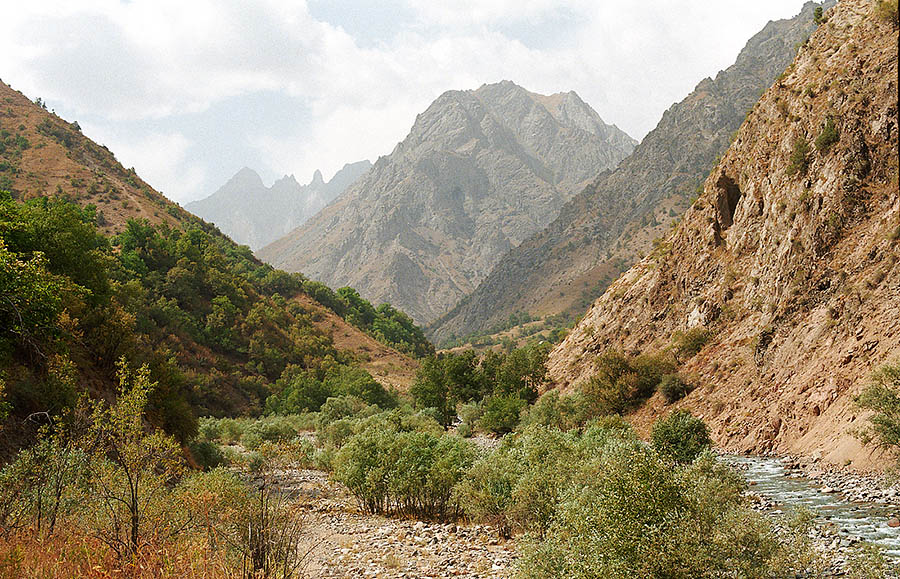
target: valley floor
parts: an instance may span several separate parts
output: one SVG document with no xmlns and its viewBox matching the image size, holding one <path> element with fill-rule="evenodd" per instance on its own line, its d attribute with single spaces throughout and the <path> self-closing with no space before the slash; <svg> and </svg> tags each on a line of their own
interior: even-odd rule
<svg viewBox="0 0 900 579">
<path fill-rule="evenodd" d="M 515 560 L 514 542 L 499 540 L 496 532 L 490 526 L 445 524 L 390 518 L 363 513 L 358 508 L 355 500 L 343 486 L 328 479 L 327 473 L 314 470 L 285 470 L 274 473 L 276 483 L 290 493 L 305 499 L 304 536 L 303 548 L 308 551 L 304 572 L 308 578 L 415 578 L 426 577 L 507 578 L 512 576 Z"/>
</svg>

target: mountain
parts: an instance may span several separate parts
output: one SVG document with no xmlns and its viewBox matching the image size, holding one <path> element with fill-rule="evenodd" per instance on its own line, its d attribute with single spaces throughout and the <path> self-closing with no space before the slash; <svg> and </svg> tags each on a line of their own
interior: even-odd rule
<svg viewBox="0 0 900 579">
<path fill-rule="evenodd" d="M 481 334 L 523 311 L 540 318 L 563 313 L 568 320 L 581 315 L 615 277 L 652 248 L 652 241 L 670 231 L 672 219 L 682 214 L 718 156 L 724 151 L 749 110 L 761 94 L 788 65 L 796 53 L 796 48 L 815 28 L 813 15 L 816 4 L 810 2 L 792 19 L 770 22 L 747 42 L 734 64 L 714 77 L 702 80 L 690 95 L 667 110 L 653 131 L 613 170 L 603 173 L 561 209 L 560 214 L 550 225 L 510 250 L 473 292 L 426 330 L 437 344 L 472 334 Z"/>
<path fill-rule="evenodd" d="M 603 170 L 613 167 L 632 150 L 635 142 L 617 127 L 608 125 L 573 92 L 545 96 L 534 94 L 506 80 L 471 91 L 445 92 L 418 116 L 409 134 L 389 156 L 380 158 L 371 170 L 327 208 L 287 236 L 257 252 L 257 256 L 281 269 L 301 271 L 334 287 L 350 284 L 372 302 L 391 301 L 420 322 L 434 319 L 475 288 L 504 253 L 550 222 L 567 199 Z"/>
<path fill-rule="evenodd" d="M 121 232 L 129 218 L 147 219 L 150 223 L 175 226 L 195 219 L 189 213 L 167 199 L 141 179 L 133 169 L 125 169 L 105 146 L 99 145 L 83 135 L 77 122 L 70 123 L 53 114 L 4 83 L 0 81 L 0 190 L 10 191 L 14 199 L 23 200 L 52 194 L 64 196 L 83 206 L 94 205 L 97 209 L 97 224 L 100 230 L 108 234 Z"/>
<path fill-rule="evenodd" d="M 324 182 L 321 172 L 317 171 L 308 185 L 300 185 L 293 176 L 286 176 L 274 182 L 271 187 L 266 187 L 257 173 L 249 168 L 243 168 L 225 184 L 209 197 L 186 204 L 186 209 L 219 227 L 223 232 L 237 242 L 246 245 L 255 250 L 278 239 L 306 221 L 338 196 L 372 167 L 368 160 L 345 165 L 328 183 Z"/>
<path fill-rule="evenodd" d="M 851 460 L 858 466 L 868 460 L 853 432 L 862 422 L 852 402 L 874 368 L 900 354 L 900 199 L 898 195 L 898 58 L 896 9 L 888 20 L 876 14 L 877 1 L 843 0 L 825 14 L 826 20 L 801 48 L 795 61 L 762 97 L 739 130 L 730 148 L 706 180 L 703 191 L 672 235 L 610 287 L 563 342 L 549 355 L 549 377 L 560 389 L 572 389 L 591 377 L 596 356 L 612 347 L 621 351 L 650 353 L 667 348 L 679 331 L 709 336 L 706 345 L 684 362 L 681 373 L 697 387 L 679 404 L 703 416 L 720 446 L 741 451 L 816 454 L 835 462 Z M 658 394 L 633 418 L 644 425 L 666 410 Z"/>
<path fill-rule="evenodd" d="M 392 308 L 376 309 L 352 294 L 349 301 L 301 275 L 274 270 L 212 226 L 174 204 L 116 161 L 111 152 L 82 135 L 76 123 L 69 123 L 0 82 L 0 393 L 0 407 L 12 406 L 10 418 L 0 422 L 0 458 L 38 426 L 22 420 L 32 412 L 58 413 L 75 404 L 81 393 L 112 399 L 118 387 L 117 364 L 124 357 L 134 369 L 146 363 L 155 386 L 148 414 L 155 423 L 186 441 L 196 428 L 196 415 L 260 413 L 269 395 L 299 374 L 321 380 L 329 374 L 348 375 L 360 385 L 372 380 L 402 390 L 410 385 L 417 363 L 383 341 L 412 352 L 429 349 L 407 317 Z M 353 324 L 359 308 L 370 310 L 368 334 Z M 361 377 L 359 368 L 372 373 Z"/>
</svg>

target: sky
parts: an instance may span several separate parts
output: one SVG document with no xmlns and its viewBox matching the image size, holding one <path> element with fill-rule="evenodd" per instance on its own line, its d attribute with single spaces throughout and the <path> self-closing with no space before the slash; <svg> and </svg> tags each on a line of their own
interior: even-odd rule
<svg viewBox="0 0 900 579">
<path fill-rule="evenodd" d="M 651 130 L 668 107 L 684 98 L 699 81 L 731 65 L 747 40 L 769 21 L 798 14 L 803 0 L 474 0 L 97 0 L 0 0 L 0 79 L 33 99 L 40 97 L 62 118 L 78 122 L 87 136 L 109 147 L 126 167 L 133 167 L 154 187 L 181 204 L 210 195 L 245 165 L 257 170 L 267 182 L 289 173 L 305 184 L 319 168 L 327 180 L 346 163 L 387 155 L 408 133 L 417 115 L 445 90 L 476 89 L 481 85 L 509 79 L 531 91 L 546 94 L 574 90 L 605 119 L 639 140 Z"/>
</svg>

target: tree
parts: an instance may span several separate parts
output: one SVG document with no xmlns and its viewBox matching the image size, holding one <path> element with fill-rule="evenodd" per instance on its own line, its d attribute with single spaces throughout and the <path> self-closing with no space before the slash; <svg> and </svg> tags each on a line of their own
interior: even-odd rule
<svg viewBox="0 0 900 579">
<path fill-rule="evenodd" d="M 865 442 L 875 439 L 880 447 L 900 455 L 900 359 L 892 364 L 886 364 L 877 369 L 873 374 L 869 384 L 855 400 L 858 406 L 875 412 L 869 419 L 871 425 L 860 434 Z"/>
<path fill-rule="evenodd" d="M 43 345 L 47 339 L 58 333 L 57 320 L 62 310 L 62 296 L 66 285 L 62 279 L 48 271 L 46 259 L 39 252 L 29 260 L 24 260 L 7 249 L 5 242 L 0 238 L 0 353 L 6 345 L 14 345 L 28 348 L 33 352 L 43 354 Z"/>
<path fill-rule="evenodd" d="M 418 409 L 433 408 L 437 411 L 439 422 L 445 426 L 449 425 L 455 414 L 455 408 L 451 401 L 449 394 L 448 382 L 445 374 L 443 360 L 436 357 L 430 357 L 422 361 L 417 373 L 415 381 L 411 388 L 410 392 Z"/>
<path fill-rule="evenodd" d="M 123 357 L 117 364 L 119 381 L 119 394 L 115 405 L 96 404 L 93 411 L 89 436 L 86 446 L 90 449 L 96 473 L 92 480 L 92 494 L 98 502 L 96 533 L 121 558 L 135 557 L 152 538 L 172 536 L 187 524 L 174 513 L 174 506 L 169 500 L 167 484 L 183 471 L 180 449 L 175 439 L 158 431 L 147 432 L 144 427 L 144 413 L 149 395 L 156 385 L 150 381 L 150 373 L 146 365 L 134 372 L 130 371 Z"/>
<path fill-rule="evenodd" d="M 654 449 L 663 457 L 678 463 L 690 463 L 703 451 L 711 447 L 711 441 L 706 424 L 699 418 L 695 417 L 688 411 L 679 409 L 662 419 L 657 420 L 653 427 L 651 437 Z"/>
</svg>

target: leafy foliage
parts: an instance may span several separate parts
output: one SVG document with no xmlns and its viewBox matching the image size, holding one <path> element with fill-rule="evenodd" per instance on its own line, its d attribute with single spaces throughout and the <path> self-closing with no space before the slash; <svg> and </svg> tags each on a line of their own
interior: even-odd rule
<svg viewBox="0 0 900 579">
<path fill-rule="evenodd" d="M 550 346 L 545 344 L 529 346 L 504 353 L 488 352 L 479 360 L 472 350 L 459 354 L 445 354 L 423 360 L 410 392 L 418 408 L 435 408 L 442 423 L 448 425 L 456 415 L 456 408 L 458 404 L 476 401 L 492 396 L 497 399 L 493 409 L 499 411 L 503 404 L 513 404 L 520 409 L 537 398 L 538 387 L 543 383 L 546 372 L 545 363 Z M 511 401 L 514 399 L 523 401 L 523 403 Z M 514 422 L 505 432 L 514 427 Z"/>
<path fill-rule="evenodd" d="M 335 292 L 320 282 L 303 280 L 303 289 L 309 296 L 331 309 L 351 324 L 369 334 L 379 341 L 400 351 L 419 358 L 434 355 L 434 347 L 427 339 L 422 331 L 407 314 L 386 303 L 380 305 L 376 308 L 369 302 L 360 296 L 355 289 L 348 287 L 340 288 Z"/>
<path fill-rule="evenodd" d="M 808 169 L 810 163 L 809 156 L 810 149 L 809 144 L 804 137 L 799 137 L 794 143 L 789 161 L 790 161 L 786 171 L 788 175 L 794 175 L 796 174 L 805 175 Z"/>
<path fill-rule="evenodd" d="M 667 404 L 671 404 L 685 397 L 693 389 L 691 384 L 686 383 L 678 374 L 666 374 L 660 382 L 658 388 Z"/>
<path fill-rule="evenodd" d="M 673 353 L 678 361 L 690 358 L 699 353 L 712 337 L 711 331 L 703 326 L 698 326 L 687 330 L 675 332 L 672 337 Z"/>
<path fill-rule="evenodd" d="M 821 154 L 826 154 L 831 147 L 839 141 L 840 135 L 835 125 L 832 117 L 828 117 L 824 126 L 821 132 L 816 138 L 814 142 L 817 151 Z"/>
<path fill-rule="evenodd" d="M 870 427 L 864 430 L 862 434 L 864 440 L 876 440 L 878 445 L 894 453 L 900 454 L 900 362 L 884 364 L 873 373 L 871 381 L 856 399 L 857 406 L 875 412 L 870 418 Z"/>
<path fill-rule="evenodd" d="M 674 363 L 669 356 L 662 354 L 630 357 L 614 350 L 610 350 L 599 356 L 595 363 L 595 373 L 582 389 L 589 416 L 601 416 L 611 414 L 621 414 L 634 408 L 651 396 L 665 375 L 672 373 L 674 369 Z"/>
<path fill-rule="evenodd" d="M 658 420 L 653 426 L 651 437 L 654 449 L 663 457 L 678 463 L 690 463 L 705 450 L 711 447 L 711 441 L 706 424 L 700 419 L 695 417 L 688 411 L 679 409 L 674 411 L 666 417 Z"/>
<path fill-rule="evenodd" d="M 393 513 L 431 517 L 454 517 L 458 511 L 458 505 L 451 491 L 474 460 L 474 449 L 461 438 L 424 432 L 402 431 L 387 422 L 378 422 L 351 436 L 334 457 L 334 478 L 346 485 L 359 501 L 361 508 L 373 513 Z"/>
<path fill-rule="evenodd" d="M 316 314 L 291 298 L 303 290 L 303 277 L 282 273 L 258 262 L 246 248 L 234 245 L 211 226 L 198 222 L 177 230 L 133 219 L 112 242 L 96 231 L 94 211 L 58 198 L 40 198 L 18 203 L 6 192 L 0 195 L 0 361 L 4 362 L 8 402 L 17 416 L 39 411 L 59 412 L 73 403 L 82 381 L 78 374 L 114 384 L 116 360 L 123 356 L 149 369 L 151 381 L 158 385 L 149 395 L 148 414 L 154 422 L 186 443 L 197 429 L 194 414 L 258 412 L 276 382 L 274 410 L 289 412 L 316 409 L 331 395 L 352 394 L 376 404 L 390 407 L 395 399 L 362 370 L 350 368 L 351 360 L 335 349 L 330 337 L 314 325 Z M 372 320 L 390 334 L 390 322 L 402 323 L 402 313 L 383 307 Z M 59 381 L 55 369 L 75 364 L 67 385 Z"/>
<path fill-rule="evenodd" d="M 307 411 L 319 411 L 324 403 L 330 398 L 344 396 L 353 396 L 365 402 L 385 409 L 397 406 L 398 402 L 397 395 L 388 391 L 367 372 L 360 368 L 337 366 L 325 372 L 301 369 L 297 367 L 290 367 L 282 376 L 274 387 L 276 393 L 267 399 L 266 408 L 271 412 L 282 414 L 296 414 Z"/>
<path fill-rule="evenodd" d="M 521 412 L 528 405 L 527 401 L 510 394 L 487 397 L 484 403 L 484 411 L 479 422 L 480 427 L 485 431 L 497 434 L 504 434 L 512 431 L 519 422 Z"/>
</svg>

